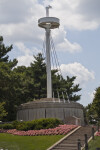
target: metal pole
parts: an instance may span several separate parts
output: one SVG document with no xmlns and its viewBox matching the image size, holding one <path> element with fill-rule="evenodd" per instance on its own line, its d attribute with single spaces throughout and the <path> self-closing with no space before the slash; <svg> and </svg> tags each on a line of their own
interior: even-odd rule
<svg viewBox="0 0 100 150">
<path fill-rule="evenodd" d="M 50 55 L 50 30 L 48 27 L 46 30 L 46 64 L 47 78 L 47 98 L 52 98 L 52 88 L 51 75 L 51 68 Z"/>
<path fill-rule="evenodd" d="M 60 104 L 60 99 L 59 92 L 57 91 L 59 102 Z"/>
<path fill-rule="evenodd" d="M 64 93 L 62 91 L 63 100 L 65 104 L 65 102 Z"/>
<path fill-rule="evenodd" d="M 88 143 L 87 134 L 83 135 L 85 136 L 85 150 L 88 150 Z"/>
<path fill-rule="evenodd" d="M 53 102 L 55 102 L 54 93 L 53 91 Z"/>
<path fill-rule="evenodd" d="M 92 138 L 94 141 L 94 127 L 92 127 Z"/>
<path fill-rule="evenodd" d="M 99 131 L 99 123 L 98 121 L 97 127 L 98 133 Z"/>
<path fill-rule="evenodd" d="M 78 140 L 78 144 L 77 142 L 78 146 L 78 150 L 81 150 L 81 142 L 79 138 Z"/>
</svg>

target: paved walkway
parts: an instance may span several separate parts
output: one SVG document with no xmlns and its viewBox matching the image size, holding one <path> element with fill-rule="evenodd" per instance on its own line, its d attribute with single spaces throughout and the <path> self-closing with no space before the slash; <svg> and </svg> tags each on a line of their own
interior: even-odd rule
<svg viewBox="0 0 100 150">
<path fill-rule="evenodd" d="M 84 134 L 88 134 L 87 135 L 88 140 L 91 136 L 92 132 L 92 127 L 90 126 L 84 126 L 86 127 L 81 127 L 73 133 L 64 139 L 59 143 L 57 145 L 50 149 L 48 150 L 77 150 L 78 149 L 77 142 L 79 138 L 81 141 L 81 146 L 83 147 L 85 143 L 85 139 L 84 141 L 85 137 Z"/>
</svg>

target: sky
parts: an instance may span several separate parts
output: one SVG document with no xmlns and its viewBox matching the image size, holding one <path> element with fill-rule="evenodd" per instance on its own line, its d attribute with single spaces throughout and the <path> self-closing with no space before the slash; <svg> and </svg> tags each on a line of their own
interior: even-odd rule
<svg viewBox="0 0 100 150">
<path fill-rule="evenodd" d="M 75 84 L 79 84 L 82 89 L 80 93 L 82 96 L 79 102 L 85 106 L 92 102 L 94 97 L 95 89 L 100 86 L 100 65 L 99 67 L 100 61 L 100 20 L 100 0 L 42 0 L 0 0 L 0 34 L 4 39 L 4 43 L 7 47 L 13 44 L 13 51 L 9 52 L 9 56 L 11 60 L 17 57 L 18 61 L 18 66 L 24 65 L 29 66 L 34 60 L 33 55 L 37 55 L 40 52 L 42 52 L 45 30 L 38 27 L 38 21 L 41 17 L 45 17 L 46 15 L 45 7 L 51 4 L 52 8 L 49 13 L 51 17 L 56 17 L 60 19 L 60 25 L 59 29 L 52 30 L 51 33 L 55 46 L 56 51 L 60 65 L 61 71 L 64 77 L 68 76 L 73 77 L 71 76 L 76 76 Z"/>
</svg>

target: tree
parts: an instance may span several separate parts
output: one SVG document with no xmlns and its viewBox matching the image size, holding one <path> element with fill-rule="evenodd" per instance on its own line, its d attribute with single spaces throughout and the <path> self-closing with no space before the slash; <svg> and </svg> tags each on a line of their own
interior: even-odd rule
<svg viewBox="0 0 100 150">
<path fill-rule="evenodd" d="M 65 100 L 73 101 L 77 102 L 76 101 L 80 100 L 81 95 L 80 95 L 75 94 L 81 90 L 81 88 L 79 88 L 79 84 L 74 85 L 76 84 L 74 84 L 74 80 L 77 78 L 74 76 L 70 78 L 68 75 L 65 80 L 62 76 L 58 75 L 55 75 L 55 79 L 53 76 L 54 81 L 53 82 L 53 86 L 54 86 L 53 90 L 57 93 L 58 90 L 60 97 L 61 98 L 63 98 L 63 96 L 64 95 Z M 54 72 L 57 73 L 57 70 Z M 63 95 L 61 94 L 63 93 Z"/>
<path fill-rule="evenodd" d="M 31 74 L 31 78 L 35 79 L 34 80 L 34 89 L 33 90 L 34 94 L 34 98 L 38 99 L 46 97 L 46 64 L 44 62 L 44 58 L 43 58 L 41 53 L 40 53 L 36 56 L 34 56 L 35 60 L 32 64 L 31 62 L 31 68 L 30 66 Z"/>
<path fill-rule="evenodd" d="M 0 121 L 5 117 L 6 117 L 8 113 L 6 111 L 4 107 L 5 103 L 6 102 L 2 102 L 1 104 L 0 102 Z"/>
<path fill-rule="evenodd" d="M 26 103 L 24 102 L 35 100 L 33 99 L 38 99 L 46 97 L 46 66 L 44 62 L 44 59 L 42 58 L 42 54 L 39 53 L 37 56 L 34 56 L 35 61 L 31 63 L 29 67 L 21 66 L 19 66 L 13 70 L 18 76 L 19 74 L 19 83 L 18 81 L 19 87 L 17 91 L 17 95 L 19 100 L 17 100 L 17 104 Z"/>
<path fill-rule="evenodd" d="M 84 108 L 85 116 L 85 121 L 88 125 L 88 123 L 91 124 L 95 124 L 96 122 L 94 118 L 94 112 L 92 106 L 92 102 L 91 104 L 87 104 L 89 105 Z"/>
<path fill-rule="evenodd" d="M 9 60 L 8 51 L 9 53 L 12 49 L 13 48 L 12 45 L 6 47 L 4 43 L 3 42 L 3 38 L 4 37 L 0 36 L 0 62 L 3 62 L 8 63 L 11 68 L 15 67 L 16 66 L 18 61 L 15 59 L 13 61 Z"/>
<path fill-rule="evenodd" d="M 76 78 L 75 76 L 71 77 L 67 76 L 67 80 L 64 81 L 64 87 L 67 94 L 66 100 L 67 99 L 68 100 L 69 98 L 69 101 L 76 101 L 80 100 L 81 95 L 77 95 L 75 94 L 81 90 L 81 88 L 79 88 L 79 84 L 76 84 L 75 86 L 74 82 Z"/>
<path fill-rule="evenodd" d="M 17 61 L 15 58 L 13 61 L 9 60 L 8 51 L 9 53 L 12 49 L 12 45 L 8 47 L 6 47 L 3 43 L 3 38 L 4 37 L 0 36 L 0 102 L 5 102 L 5 108 L 8 113 L 7 118 L 7 120 L 12 120 L 14 118 L 15 114 L 15 109 L 16 93 L 16 88 L 18 85 L 18 78 L 14 72 L 13 73 L 13 68 L 16 66 L 17 62 Z"/>
<path fill-rule="evenodd" d="M 59 70 L 55 69 L 51 71 L 52 77 L 52 84 L 53 92 L 55 97 L 58 98 L 58 91 L 59 93 L 60 98 L 63 98 L 62 93 L 63 91 L 65 99 L 65 100 L 76 101 L 78 101 L 80 99 L 81 95 L 79 95 L 75 94 L 81 90 L 81 88 L 79 88 L 79 84 L 74 85 L 74 79 L 75 81 L 76 77 L 71 77 L 71 78 L 67 76 L 67 79 L 64 79 L 60 74 L 59 76 L 58 71 Z M 37 100 L 38 99 L 46 97 L 47 90 L 46 86 L 47 87 L 46 83 L 47 79 L 46 74 L 46 63 L 45 65 L 44 60 L 41 53 L 40 53 L 36 56 L 34 56 L 35 60 L 31 65 L 30 69 L 31 75 L 30 75 L 34 80 L 34 86 L 33 88 L 34 96 Z"/>
<path fill-rule="evenodd" d="M 100 87 L 98 87 L 95 91 L 94 97 L 92 105 L 93 116 L 94 118 L 97 122 L 100 121 Z"/>
<path fill-rule="evenodd" d="M 100 124 L 100 87 L 96 88 L 93 101 L 90 105 L 89 103 L 87 107 L 86 105 L 85 111 L 87 120 L 90 124 L 95 124 L 99 122 Z"/>
<path fill-rule="evenodd" d="M 58 70 L 56 69 L 55 69 L 51 71 L 52 81 L 52 90 L 55 98 L 58 98 L 58 92 L 60 97 L 61 97 L 61 88 L 62 86 L 61 77 L 62 79 L 61 75 L 58 74 Z"/>
<path fill-rule="evenodd" d="M 14 117 L 15 119 L 15 113 L 16 107 L 15 107 L 17 99 L 17 95 L 16 91 L 18 88 L 18 82 L 19 78 L 17 74 L 13 72 L 8 64 L 4 62 L 1 62 L 0 65 L 0 102 L 5 102 L 5 108 L 8 113 L 7 118 L 7 120 L 13 120 Z"/>
<path fill-rule="evenodd" d="M 13 72 L 14 70 L 14 72 L 18 77 L 18 88 L 16 90 L 17 98 L 16 105 L 19 105 L 28 101 L 32 101 L 34 98 L 34 77 L 33 79 L 31 69 L 30 67 L 20 66 L 16 67 L 18 68 L 14 68 Z"/>
<path fill-rule="evenodd" d="M 5 47 L 5 45 L 3 43 L 3 38 L 4 37 L 0 36 L 0 62 L 8 62 L 8 60 L 9 56 L 7 54 L 10 50 L 11 52 L 12 46 L 12 45 L 9 47 Z"/>
</svg>

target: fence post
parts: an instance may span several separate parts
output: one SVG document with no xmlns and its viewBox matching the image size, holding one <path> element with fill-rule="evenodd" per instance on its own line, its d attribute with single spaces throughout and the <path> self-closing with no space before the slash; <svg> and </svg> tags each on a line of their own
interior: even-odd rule
<svg viewBox="0 0 100 150">
<path fill-rule="evenodd" d="M 98 122 L 97 127 L 98 133 L 99 131 L 99 124 Z"/>
<path fill-rule="evenodd" d="M 85 150 L 88 150 L 88 145 L 87 134 L 83 135 L 85 136 Z"/>
<path fill-rule="evenodd" d="M 94 127 L 92 127 L 92 138 L 94 141 Z"/>
<path fill-rule="evenodd" d="M 77 142 L 78 146 L 78 150 L 81 150 L 81 141 L 82 140 L 78 139 L 78 144 Z"/>
</svg>

